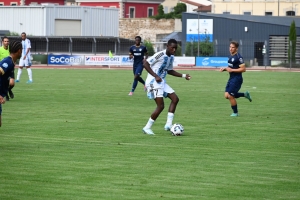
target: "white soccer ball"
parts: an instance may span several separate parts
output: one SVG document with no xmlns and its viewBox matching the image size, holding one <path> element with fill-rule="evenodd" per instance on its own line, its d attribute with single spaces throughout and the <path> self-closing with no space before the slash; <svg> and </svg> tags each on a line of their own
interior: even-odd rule
<svg viewBox="0 0 300 200">
<path fill-rule="evenodd" d="M 170 130 L 173 136 L 179 136 L 183 134 L 184 130 L 184 127 L 180 124 L 176 123 L 174 124 L 173 124 Z"/>
</svg>

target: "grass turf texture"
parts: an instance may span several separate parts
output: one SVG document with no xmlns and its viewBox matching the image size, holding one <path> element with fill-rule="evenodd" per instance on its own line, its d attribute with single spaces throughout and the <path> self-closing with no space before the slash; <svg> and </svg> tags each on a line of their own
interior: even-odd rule
<svg viewBox="0 0 300 200">
<path fill-rule="evenodd" d="M 215 71 L 181 71 L 192 75 L 191 81 L 169 76 L 167 81 L 176 91 L 180 99 L 175 116 L 174 122 L 181 123 L 185 128 L 184 136 L 175 137 L 163 130 L 170 100 L 166 99 L 166 108 L 153 126 L 155 137 L 142 134 L 142 129 L 155 107 L 155 102 L 147 99 L 142 86 L 138 85 L 134 97 L 127 96 L 133 79 L 132 72 L 128 70 L 44 70 L 33 69 L 34 84 L 26 84 L 27 76 L 25 71 L 14 89 L 15 98 L 3 106 L 2 121 L 3 125 L 0 129 L 0 199 L 44 200 L 107 199 L 218 199 L 254 199 L 300 199 L 300 125 L 299 121 L 300 85 L 299 73 L 279 72 L 248 72 L 244 74 L 244 83 L 241 91 L 249 90 L 253 99 L 252 103 L 243 98 L 238 99 L 240 116 L 236 118 L 228 117 L 232 113 L 228 100 L 223 99 L 223 92 L 229 74 Z"/>
</svg>

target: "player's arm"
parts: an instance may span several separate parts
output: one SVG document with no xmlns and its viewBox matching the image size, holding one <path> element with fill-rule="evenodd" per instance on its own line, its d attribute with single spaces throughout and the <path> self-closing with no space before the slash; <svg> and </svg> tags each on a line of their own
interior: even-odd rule
<svg viewBox="0 0 300 200">
<path fill-rule="evenodd" d="M 146 47 L 145 46 L 145 51 L 144 55 L 146 56 L 143 58 L 147 60 L 148 58 L 148 51 Z"/>
<path fill-rule="evenodd" d="M 129 57 L 131 60 L 134 56 L 133 55 L 133 51 L 131 47 L 130 46 L 129 53 Z"/>
<path fill-rule="evenodd" d="M 147 60 L 143 60 L 143 65 L 147 72 L 153 76 L 155 78 L 156 82 L 161 82 L 162 80 L 152 69 L 150 66 L 149 62 Z"/>
<path fill-rule="evenodd" d="M 238 73 L 242 73 L 246 71 L 246 68 L 244 63 L 242 64 L 240 64 L 238 69 L 233 69 L 229 67 L 226 68 L 226 71 L 231 72 Z"/>
<path fill-rule="evenodd" d="M 132 59 L 134 57 L 132 53 L 130 51 L 129 53 L 129 58 Z"/>
<path fill-rule="evenodd" d="M 25 59 L 30 51 L 31 47 L 31 44 L 29 40 L 27 40 L 27 48 L 26 52 L 24 56 L 24 60 Z"/>
<path fill-rule="evenodd" d="M 182 74 L 174 70 L 168 70 L 168 74 L 176 77 L 181 77 L 187 79 L 185 80 L 190 80 L 191 76 L 188 74 Z"/>
<path fill-rule="evenodd" d="M 27 59 L 26 58 L 30 50 L 30 48 L 27 48 L 27 50 L 25 54 L 23 59 Z"/>
</svg>

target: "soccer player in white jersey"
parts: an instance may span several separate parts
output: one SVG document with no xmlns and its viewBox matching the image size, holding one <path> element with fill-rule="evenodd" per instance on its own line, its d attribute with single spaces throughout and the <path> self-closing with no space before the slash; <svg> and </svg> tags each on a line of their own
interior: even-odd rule
<svg viewBox="0 0 300 200">
<path fill-rule="evenodd" d="M 174 115 L 179 99 L 175 92 L 167 83 L 165 79 L 167 74 L 177 77 L 181 77 L 187 79 L 185 80 L 190 80 L 191 76 L 188 74 L 182 74 L 177 72 L 173 69 L 174 55 L 177 48 L 177 41 L 174 39 L 170 39 L 167 44 L 167 49 L 156 53 L 145 61 L 144 62 L 144 68 L 148 71 L 148 75 L 146 81 L 147 93 L 148 99 L 154 99 L 156 103 L 157 107 L 151 115 L 145 127 L 142 129 L 145 134 L 154 135 L 154 134 L 151 128 L 154 122 L 163 110 L 164 108 L 164 98 L 168 97 L 171 101 L 169 108 L 167 117 L 167 121 L 164 128 L 165 130 L 169 131 L 173 121 Z"/>
<path fill-rule="evenodd" d="M 19 82 L 20 80 L 20 75 L 21 77 L 23 67 L 25 66 L 27 70 L 29 79 L 27 82 L 27 83 L 31 83 L 33 82 L 32 75 L 32 71 L 30 67 L 31 65 L 31 57 L 30 53 L 31 45 L 30 40 L 26 38 L 26 34 L 24 31 L 21 35 L 22 40 L 22 44 L 23 48 L 22 51 L 22 55 L 19 62 L 19 68 L 18 70 L 16 82 Z"/>
</svg>

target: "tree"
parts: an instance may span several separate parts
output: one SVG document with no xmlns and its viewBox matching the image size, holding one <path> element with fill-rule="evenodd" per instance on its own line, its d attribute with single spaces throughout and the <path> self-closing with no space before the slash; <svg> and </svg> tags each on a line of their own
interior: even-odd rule
<svg viewBox="0 0 300 200">
<path fill-rule="evenodd" d="M 207 34 L 204 38 L 204 40 L 199 42 L 199 56 L 212 56 L 213 54 L 213 43 L 209 41 L 211 40 Z M 185 54 L 188 56 L 197 56 L 198 54 L 198 41 L 193 41 L 191 42 L 187 42 L 186 45 L 186 49 Z"/>
<path fill-rule="evenodd" d="M 151 41 L 147 40 L 144 41 L 144 45 L 147 49 L 149 57 L 150 56 L 154 55 L 155 51 L 154 52 L 153 43 L 152 45 Z"/>
<path fill-rule="evenodd" d="M 184 3 L 176 3 L 178 4 L 174 7 L 173 16 L 175 18 L 180 18 L 181 20 L 182 16 L 182 13 L 185 12 L 186 12 L 187 8 L 186 9 L 186 4 Z"/>
<path fill-rule="evenodd" d="M 173 11 L 169 13 L 164 13 L 164 9 L 162 5 L 159 5 L 158 10 L 158 14 L 154 16 L 149 17 L 151 18 L 155 18 L 157 20 L 164 18 L 167 19 L 173 19 L 177 18 L 181 19 L 182 17 L 182 12 L 186 12 L 186 4 L 182 3 L 176 3 L 178 4 L 174 7 L 174 11 Z"/>
<path fill-rule="evenodd" d="M 296 42 L 297 38 L 295 22 L 294 19 L 292 23 L 291 23 L 289 35 L 289 45 L 288 54 L 288 58 L 289 62 L 291 59 L 292 63 L 295 63 L 296 59 L 295 60 L 296 50 Z M 291 46 L 290 44 L 291 41 Z"/>
<path fill-rule="evenodd" d="M 160 4 L 158 8 L 158 16 L 163 16 L 165 14 L 164 11 L 163 5 Z"/>
<path fill-rule="evenodd" d="M 177 48 L 177 49 L 175 53 L 175 56 L 182 56 L 181 52 L 182 50 L 180 45 L 178 43 Z"/>
</svg>

